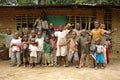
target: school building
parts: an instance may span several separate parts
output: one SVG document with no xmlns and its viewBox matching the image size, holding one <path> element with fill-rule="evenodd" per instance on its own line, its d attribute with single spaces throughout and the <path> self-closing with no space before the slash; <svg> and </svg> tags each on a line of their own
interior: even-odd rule
<svg viewBox="0 0 120 80">
<path fill-rule="evenodd" d="M 41 12 L 46 12 L 47 16 L 48 23 L 52 23 L 58 26 L 60 25 L 64 25 L 69 22 L 70 23 L 80 23 L 81 27 L 87 29 L 87 30 L 91 30 L 93 27 L 93 21 L 97 20 L 101 22 L 106 24 L 106 28 L 108 29 L 117 28 L 118 30 L 117 32 L 112 34 L 112 38 L 113 50 L 114 51 L 118 53 L 120 52 L 120 6 L 102 5 L 77 5 L 71 4 L 73 5 L 43 5 L 25 6 L 0 6 L 0 32 L 4 32 L 7 27 L 13 28 L 12 29 L 13 31 L 20 30 L 25 27 L 32 28 L 33 26 L 34 21 L 39 17 Z"/>
</svg>

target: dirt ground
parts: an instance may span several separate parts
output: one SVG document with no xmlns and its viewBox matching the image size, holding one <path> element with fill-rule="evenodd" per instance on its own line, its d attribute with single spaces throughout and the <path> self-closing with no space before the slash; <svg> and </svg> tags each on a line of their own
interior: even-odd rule
<svg viewBox="0 0 120 80">
<path fill-rule="evenodd" d="M 108 65 L 105 69 L 101 69 L 97 70 L 90 68 L 85 68 L 79 69 L 72 67 L 58 67 L 60 68 L 54 67 L 46 67 L 34 68 L 30 69 L 32 68 L 18 67 L 20 68 L 16 67 L 10 67 L 10 61 L 6 61 L 0 60 L 0 80 L 120 80 L 120 56 L 116 55 L 110 58 L 112 59 L 111 64 Z"/>
</svg>

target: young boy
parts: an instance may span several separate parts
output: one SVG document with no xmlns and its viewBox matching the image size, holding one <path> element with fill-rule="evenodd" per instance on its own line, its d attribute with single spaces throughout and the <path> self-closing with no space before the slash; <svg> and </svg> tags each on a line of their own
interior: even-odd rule
<svg viewBox="0 0 120 80">
<path fill-rule="evenodd" d="M 96 69 L 104 67 L 103 66 L 105 61 L 104 58 L 103 51 L 104 53 L 104 48 L 102 44 L 101 43 L 101 39 L 100 38 L 96 38 L 96 50 L 95 48 L 96 56 Z"/>
<path fill-rule="evenodd" d="M 50 47 L 49 38 L 47 36 L 45 39 L 44 47 L 43 45 L 44 53 L 44 61 L 46 67 L 48 63 L 49 67 L 50 65 L 50 54 L 51 50 Z"/>
<path fill-rule="evenodd" d="M 43 50 L 44 38 L 43 39 L 40 32 L 37 33 L 37 37 L 35 41 L 36 43 L 37 41 L 38 50 L 37 54 L 38 64 L 41 65 L 42 63 L 43 58 L 42 60 L 43 53 Z"/>
<path fill-rule="evenodd" d="M 54 34 L 52 34 L 51 37 L 50 41 L 51 53 L 51 66 L 53 66 L 57 65 L 56 50 L 57 40 Z"/>
<path fill-rule="evenodd" d="M 29 55 L 28 51 L 29 53 L 28 48 L 29 44 L 28 40 L 28 36 L 26 35 L 24 35 L 23 38 L 22 46 L 23 50 L 23 62 L 25 67 L 27 67 L 27 62 L 29 62 Z"/>
<path fill-rule="evenodd" d="M 34 65 L 34 62 L 36 67 L 37 62 L 37 55 L 38 47 L 37 46 L 34 38 L 32 38 L 30 44 L 29 45 L 30 57 L 30 65 L 32 69 Z"/>
<path fill-rule="evenodd" d="M 20 55 L 21 51 L 21 39 L 18 38 L 18 33 L 15 33 L 14 36 L 15 37 L 11 40 L 10 45 L 12 52 L 11 61 L 12 59 L 12 66 L 15 66 L 16 64 L 17 61 L 17 66 L 18 68 L 21 64 L 21 59 Z"/>
<path fill-rule="evenodd" d="M 89 67 L 89 44 L 91 41 L 90 37 L 88 36 L 86 30 L 82 30 L 81 35 L 81 36 L 78 41 L 78 42 L 81 47 L 81 56 L 80 61 L 79 68 L 81 68 L 85 66 L 85 67 Z"/>
</svg>

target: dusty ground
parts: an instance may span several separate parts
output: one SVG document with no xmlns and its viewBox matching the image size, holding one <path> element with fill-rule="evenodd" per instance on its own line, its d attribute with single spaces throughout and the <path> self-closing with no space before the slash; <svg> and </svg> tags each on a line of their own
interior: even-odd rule
<svg viewBox="0 0 120 80">
<path fill-rule="evenodd" d="M 116 55 L 115 56 L 110 59 L 112 59 L 111 64 L 108 65 L 107 68 L 98 70 L 93 69 L 89 68 L 78 69 L 73 67 L 67 67 L 69 68 L 62 67 L 58 68 L 54 67 L 34 68 L 33 69 L 21 67 L 17 68 L 18 67 L 10 67 L 9 61 L 4 61 L 0 60 L 0 80 L 120 80 L 120 66 L 119 59 L 120 61 L 120 56 Z"/>
</svg>

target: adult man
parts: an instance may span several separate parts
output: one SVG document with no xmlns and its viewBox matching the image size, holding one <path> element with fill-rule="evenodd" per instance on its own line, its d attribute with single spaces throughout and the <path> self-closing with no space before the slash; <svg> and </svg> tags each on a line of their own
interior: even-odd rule
<svg viewBox="0 0 120 80">
<path fill-rule="evenodd" d="M 6 34 L 4 34 L 0 33 L 0 37 L 5 38 L 5 45 L 7 49 L 8 47 L 9 51 L 9 57 L 11 57 L 11 50 L 10 52 L 9 46 L 11 41 L 13 37 L 13 34 L 12 34 L 10 29 L 6 29 Z"/>
</svg>

